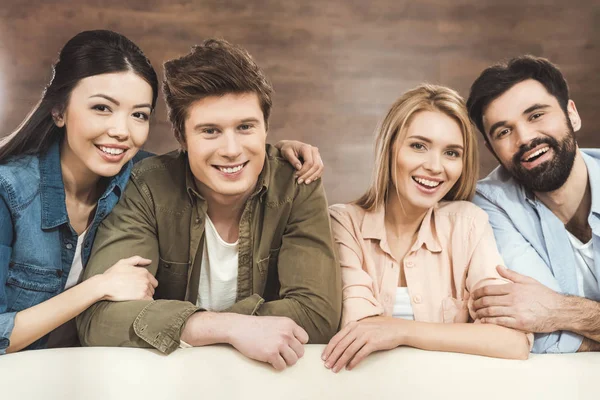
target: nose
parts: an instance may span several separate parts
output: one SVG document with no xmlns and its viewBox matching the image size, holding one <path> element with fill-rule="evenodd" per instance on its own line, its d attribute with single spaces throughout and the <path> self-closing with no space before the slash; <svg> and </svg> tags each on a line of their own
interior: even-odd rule
<svg viewBox="0 0 600 400">
<path fill-rule="evenodd" d="M 524 124 L 515 127 L 515 132 L 516 141 L 515 146 L 517 149 L 524 145 L 528 145 L 536 136 L 534 130 Z"/>
<path fill-rule="evenodd" d="M 127 118 L 121 117 L 117 115 L 111 120 L 112 125 L 107 132 L 109 137 L 114 138 L 120 141 L 128 140 L 129 135 L 129 131 L 127 123 Z"/>
<path fill-rule="evenodd" d="M 240 156 L 242 149 L 239 136 L 234 132 L 230 131 L 225 133 L 222 137 L 224 141 L 220 149 L 221 156 L 228 158 L 233 160 Z"/>
<path fill-rule="evenodd" d="M 423 165 L 426 170 L 433 174 L 438 174 L 442 172 L 442 167 L 441 158 L 440 154 L 437 154 L 437 152 L 432 151 L 430 152 L 429 152 L 428 156 Z"/>
</svg>

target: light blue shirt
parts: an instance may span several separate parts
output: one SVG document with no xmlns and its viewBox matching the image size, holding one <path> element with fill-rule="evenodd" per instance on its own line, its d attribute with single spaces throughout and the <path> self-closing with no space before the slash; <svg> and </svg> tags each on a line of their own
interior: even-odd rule
<svg viewBox="0 0 600 400">
<path fill-rule="evenodd" d="M 562 221 L 530 192 L 517 182 L 505 168 L 499 166 L 487 177 L 478 182 L 477 191 L 474 202 L 488 213 L 499 250 L 507 267 L 521 274 L 532 277 L 548 287 L 562 294 L 579 296 L 576 273 L 577 266 L 574 252 Z M 591 191 L 592 203 L 588 221 L 592 230 L 595 266 L 594 274 L 600 277 L 600 149 L 582 149 L 581 154 L 587 167 Z M 579 350 L 583 337 L 570 331 L 558 331 L 551 333 L 541 333 L 535 334 L 533 353 L 571 353 Z"/>
</svg>

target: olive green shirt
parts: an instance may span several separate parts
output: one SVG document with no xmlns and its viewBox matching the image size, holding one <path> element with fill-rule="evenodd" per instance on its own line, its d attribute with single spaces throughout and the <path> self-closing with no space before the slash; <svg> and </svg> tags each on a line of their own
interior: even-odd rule
<svg viewBox="0 0 600 400">
<path fill-rule="evenodd" d="M 189 317 L 201 309 L 196 306 L 203 249 L 204 229 L 207 203 L 197 192 L 186 154 L 177 151 L 144 160 L 135 166 L 122 198 L 98 229 L 89 262 L 84 272 L 84 279 L 101 274 L 121 259 L 136 255 L 153 260 L 146 268 L 159 280 L 153 301 L 98 302 L 76 318 L 79 335 L 82 345 L 152 347 L 167 354 L 179 347 L 182 328 Z M 247 201 L 240 220 L 239 233 L 238 273 L 236 302 L 227 312 L 261 316 L 283 316 L 291 318 L 309 334 L 309 343 L 327 343 L 337 330 L 341 312 L 341 292 L 340 269 L 335 255 L 325 194 L 320 179 L 308 185 L 297 185 L 292 167 L 273 146 L 267 145 L 267 155 L 254 192 Z"/>
</svg>

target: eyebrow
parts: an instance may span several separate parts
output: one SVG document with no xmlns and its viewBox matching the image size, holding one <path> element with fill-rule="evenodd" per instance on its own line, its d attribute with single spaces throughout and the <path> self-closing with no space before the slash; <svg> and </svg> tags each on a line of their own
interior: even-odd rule
<svg viewBox="0 0 600 400">
<path fill-rule="evenodd" d="M 408 138 L 413 139 L 417 139 L 425 142 L 430 144 L 432 143 L 431 139 L 427 138 L 423 136 L 417 135 L 413 135 Z M 463 148 L 463 146 L 462 145 L 452 144 L 445 147 L 452 149 L 458 149 L 462 150 Z"/>
<path fill-rule="evenodd" d="M 109 101 L 118 106 L 120 106 L 120 102 L 113 98 L 107 95 L 101 94 L 96 94 L 89 97 L 90 98 L 98 97 L 103 98 Z M 138 104 L 133 106 L 133 108 L 152 108 L 150 104 L 148 103 L 144 103 L 142 104 Z"/>
<path fill-rule="evenodd" d="M 526 115 L 534 111 L 548 108 L 551 106 L 547 104 L 543 104 L 537 103 L 529 107 L 522 112 L 522 115 Z M 497 122 L 491 126 L 488 135 L 491 136 L 492 134 L 498 127 L 506 125 L 507 121 L 503 120 L 505 121 L 501 121 Z"/>
<path fill-rule="evenodd" d="M 221 126 L 219 124 L 211 123 L 200 123 L 195 125 L 193 129 L 196 130 L 203 128 L 208 128 L 206 127 L 213 128 Z M 260 123 L 259 119 L 253 117 L 249 117 L 241 120 L 237 122 L 237 124 L 241 124 L 253 122 L 254 123 Z"/>
</svg>

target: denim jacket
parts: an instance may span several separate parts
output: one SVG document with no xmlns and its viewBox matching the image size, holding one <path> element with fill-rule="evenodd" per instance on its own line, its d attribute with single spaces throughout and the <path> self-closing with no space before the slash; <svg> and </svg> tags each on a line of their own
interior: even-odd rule
<svg viewBox="0 0 600 400">
<path fill-rule="evenodd" d="M 5 354 L 14 325 L 16 313 L 41 303 L 62 292 L 65 286 L 74 256 L 78 237 L 69 222 L 65 201 L 65 194 L 60 162 L 60 144 L 57 140 L 45 153 L 17 157 L 0 166 L 0 355 Z M 87 262 L 98 225 L 116 204 L 128 180 L 133 161 L 129 161 L 116 176 L 110 178 L 105 191 L 99 199 L 95 214 L 82 246 L 82 260 L 84 267 Z M 29 345 L 27 349 L 44 348 L 47 341 L 48 335 Z"/>
<path fill-rule="evenodd" d="M 576 272 L 576 261 L 565 226 L 556 215 L 514 179 L 506 169 L 499 167 L 478 183 L 476 196 L 473 201 L 488 213 L 498 247 L 507 267 L 521 274 L 532 277 L 553 290 L 563 294 L 578 296 Z M 600 149 L 582 149 L 581 154 L 588 170 L 588 177 L 591 189 L 592 202 L 588 221 L 592 230 L 595 265 L 595 275 L 600 277 L 600 218 Z M 582 336 L 569 331 L 535 334 L 534 353 L 572 353 L 578 350 L 582 341 Z"/>
</svg>

